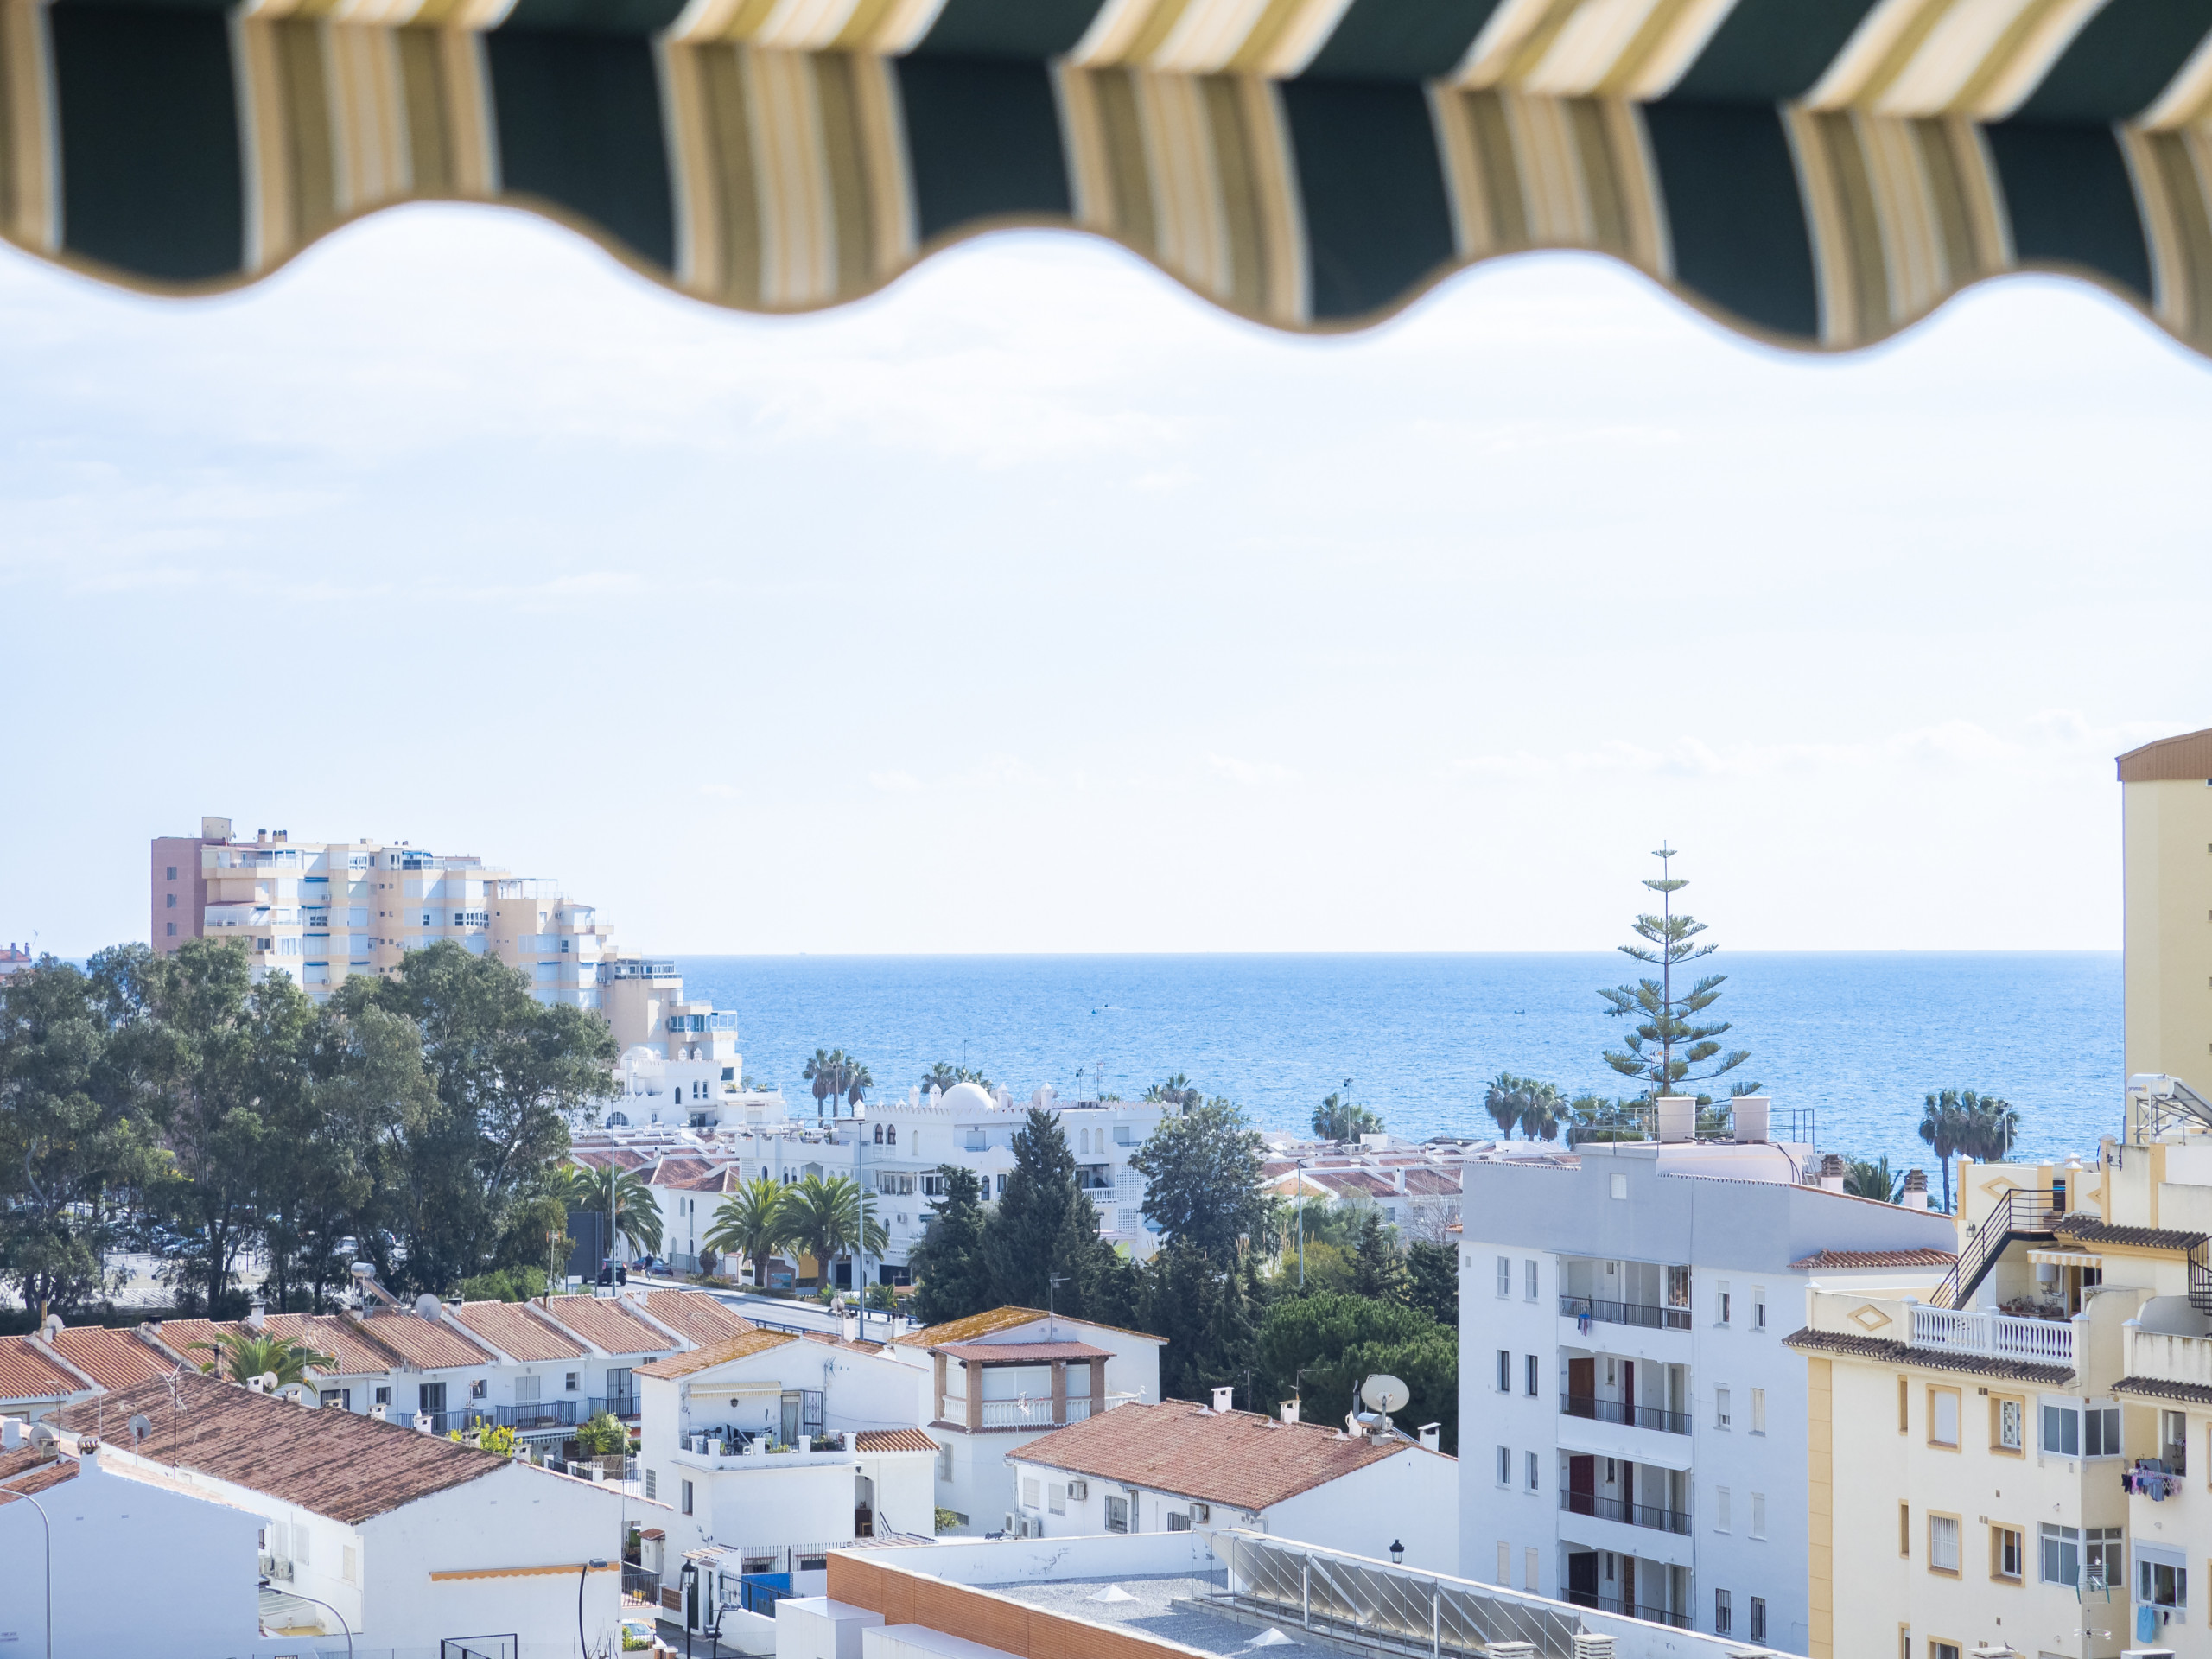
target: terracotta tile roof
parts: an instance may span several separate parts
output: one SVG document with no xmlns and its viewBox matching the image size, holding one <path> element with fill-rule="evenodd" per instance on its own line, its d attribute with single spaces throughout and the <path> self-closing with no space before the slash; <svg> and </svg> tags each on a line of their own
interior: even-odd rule
<svg viewBox="0 0 2212 1659">
<path fill-rule="evenodd" d="M 993 1344 L 975 1342 L 937 1344 L 931 1351 L 944 1353 L 963 1360 L 983 1363 L 1043 1363 L 1056 1360 L 1110 1358 L 1110 1351 L 1079 1342 Z"/>
<path fill-rule="evenodd" d="M 1406 1174 L 1406 1190 L 1408 1196 L 1460 1195 L 1464 1188 L 1459 1172 L 1424 1168 L 1409 1169 Z"/>
<path fill-rule="evenodd" d="M 1051 1316 L 1046 1311 L 1007 1306 L 927 1328 L 898 1338 L 898 1346 L 927 1348 L 947 1343 L 969 1340 L 994 1332 L 1045 1319 Z"/>
<path fill-rule="evenodd" d="M 735 1166 L 716 1163 L 693 1155 L 671 1156 L 662 1157 L 649 1179 L 649 1185 L 682 1191 L 728 1191 L 727 1177 Z"/>
<path fill-rule="evenodd" d="M 1819 1250 L 1790 1263 L 1791 1268 L 1811 1271 L 1903 1267 L 1950 1268 L 1956 1260 L 1955 1253 L 1931 1249 L 1872 1251 Z"/>
<path fill-rule="evenodd" d="M 386 1310 L 365 1316 L 351 1316 L 348 1321 L 374 1345 L 390 1351 L 400 1358 L 426 1370 L 480 1366 L 495 1363 L 493 1356 L 442 1319 L 433 1322 L 412 1313 Z"/>
<path fill-rule="evenodd" d="M 851 1339 L 823 1332 L 808 1332 L 802 1333 L 804 1339 L 836 1347 L 868 1353 L 880 1353 L 887 1344 L 881 1341 L 874 1339 Z"/>
<path fill-rule="evenodd" d="M 1902 1364 L 2061 1387 L 2070 1383 L 2075 1373 L 2069 1367 L 1911 1347 L 1899 1341 L 1803 1328 L 1783 1339 L 1786 1344 L 1805 1351 L 1840 1354 L 1887 1363 Z"/>
<path fill-rule="evenodd" d="M 0 1400 L 35 1400 L 55 1399 L 86 1390 L 84 1382 L 44 1355 L 36 1339 L 29 1336 L 0 1337 Z"/>
<path fill-rule="evenodd" d="M 1320 1424 L 1287 1425 L 1257 1413 L 1217 1414 L 1192 1402 L 1167 1401 L 1154 1405 L 1130 1403 L 1046 1435 L 1009 1456 L 1008 1459 L 1256 1511 L 1396 1454 L 1436 1455 L 1403 1440 L 1353 1440 Z"/>
<path fill-rule="evenodd" d="M 85 1325 L 62 1328 L 53 1344 L 67 1361 L 93 1377 L 104 1389 L 117 1389 L 173 1370 L 175 1363 L 129 1331 L 112 1327 Z"/>
<path fill-rule="evenodd" d="M 11 1453 L 0 1454 L 0 1490 L 32 1497 L 74 1478 L 79 1468 L 79 1459 L 69 1455 L 45 1455 L 41 1449 L 27 1446 Z"/>
<path fill-rule="evenodd" d="M 633 1172 L 654 1162 L 654 1158 L 626 1147 L 575 1149 L 570 1154 L 572 1160 L 593 1170 L 603 1168 L 611 1161 L 622 1169 Z"/>
<path fill-rule="evenodd" d="M 2094 1219 L 2070 1216 L 2060 1219 L 2053 1229 L 2059 1238 L 2083 1244 L 2171 1250 L 2186 1253 L 2205 1241 L 2206 1234 L 2185 1230 L 2107 1224 Z"/>
<path fill-rule="evenodd" d="M 453 1316 L 486 1342 L 517 1361 L 530 1362 L 585 1357 L 589 1351 L 582 1344 L 521 1305 L 493 1301 L 468 1302 L 451 1311 Z"/>
<path fill-rule="evenodd" d="M 902 1428 L 891 1430 L 860 1431 L 855 1436 L 856 1450 L 862 1452 L 920 1452 L 934 1453 L 938 1449 L 937 1442 L 921 1430 L 915 1428 Z"/>
<path fill-rule="evenodd" d="M 2212 1406 L 2212 1386 L 2137 1376 L 2127 1376 L 2113 1384 L 2113 1391 L 2117 1394 Z"/>
<path fill-rule="evenodd" d="M 647 1313 L 688 1340 L 702 1346 L 739 1337 L 756 1327 L 705 1292 L 666 1289 L 648 1291 L 642 1302 Z"/>
<path fill-rule="evenodd" d="M 609 1354 L 666 1353 L 675 1345 L 668 1337 L 631 1313 L 617 1299 L 576 1295 L 551 1298 L 550 1312 L 555 1321 Z"/>
<path fill-rule="evenodd" d="M 756 1329 L 742 1336 L 713 1345 L 664 1357 L 635 1368 L 635 1375 L 664 1378 L 679 1378 L 733 1360 L 741 1359 L 799 1339 L 789 1333 Z"/>
<path fill-rule="evenodd" d="M 330 1355 L 337 1364 L 332 1375 L 358 1376 L 375 1374 L 391 1370 L 397 1357 L 367 1338 L 357 1322 L 341 1315 L 269 1314 L 264 1317 L 264 1329 Z"/>
<path fill-rule="evenodd" d="M 99 1401 L 81 1402 L 56 1415 L 56 1425 L 79 1432 L 92 1432 L 99 1414 L 113 1422 L 142 1410 L 156 1421 L 163 1461 L 169 1454 L 168 1431 L 175 1421 L 176 1465 L 292 1503 L 341 1522 L 355 1524 L 427 1496 L 482 1478 L 507 1465 L 509 1459 L 406 1427 L 345 1411 L 311 1409 L 189 1372 L 177 1381 L 185 1408 L 173 1417 L 168 1382 L 144 1382 Z"/>
</svg>

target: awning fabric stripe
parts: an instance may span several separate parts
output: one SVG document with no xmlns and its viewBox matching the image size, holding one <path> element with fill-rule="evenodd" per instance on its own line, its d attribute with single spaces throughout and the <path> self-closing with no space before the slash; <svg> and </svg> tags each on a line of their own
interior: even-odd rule
<svg viewBox="0 0 2212 1659">
<path fill-rule="evenodd" d="M 411 198 L 508 200 L 569 221 L 656 277 L 709 301 L 759 311 L 817 308 L 868 294 L 944 242 L 1006 224 L 1071 226 L 1115 238 L 1225 308 L 1287 328 L 1343 327 L 1374 320 L 1466 262 L 1534 248 L 1584 249 L 1615 256 L 1742 328 L 1793 345 L 1852 347 L 1895 333 L 1974 280 L 2022 268 L 2072 271 L 2110 287 L 2199 349 L 2212 349 L 2212 0 L 377 0 L 336 21 L 309 0 L 263 0 L 253 10 L 0 0 L 0 228 L 16 244 L 142 286 L 201 289 L 251 281 L 352 217 Z"/>
</svg>

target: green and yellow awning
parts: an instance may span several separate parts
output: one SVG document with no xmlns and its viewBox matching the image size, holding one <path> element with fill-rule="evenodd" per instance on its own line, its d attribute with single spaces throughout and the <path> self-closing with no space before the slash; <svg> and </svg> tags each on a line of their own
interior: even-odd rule
<svg viewBox="0 0 2212 1659">
<path fill-rule="evenodd" d="M 1856 346 L 1894 332 L 1975 278 L 2021 268 L 2072 271 L 2106 284 L 2202 349 L 2212 341 L 2212 0 L 308 0 L 232 7 L 0 0 L 0 226 L 18 245 L 134 285 L 198 289 L 251 280 L 349 218 L 415 198 L 511 201 L 553 213 L 684 292 L 750 310 L 817 308 L 867 293 L 946 242 L 1002 225 L 1074 226 L 1116 238 L 1224 308 L 1288 328 L 1368 322 L 1466 262 L 1540 247 L 1613 254 L 1738 326 L 1794 345 Z"/>
</svg>

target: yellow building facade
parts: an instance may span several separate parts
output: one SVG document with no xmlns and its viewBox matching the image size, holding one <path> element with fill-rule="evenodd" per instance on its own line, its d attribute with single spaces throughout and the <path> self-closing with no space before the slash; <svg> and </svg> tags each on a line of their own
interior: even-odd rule
<svg viewBox="0 0 2212 1659">
<path fill-rule="evenodd" d="M 2117 759 L 2122 792 L 2125 911 L 2125 1052 L 2127 1075 L 2163 1074 L 2178 1077 L 2212 1095 L 2212 728 L 2152 742 Z"/>
</svg>

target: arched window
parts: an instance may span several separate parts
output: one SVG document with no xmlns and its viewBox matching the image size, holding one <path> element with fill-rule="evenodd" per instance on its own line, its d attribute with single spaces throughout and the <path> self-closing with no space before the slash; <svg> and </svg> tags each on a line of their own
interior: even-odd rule
<svg viewBox="0 0 2212 1659">
<path fill-rule="evenodd" d="M 897 1131 L 896 1123 L 886 1125 L 886 1141 L 887 1144 L 895 1145 L 897 1141 Z"/>
</svg>

